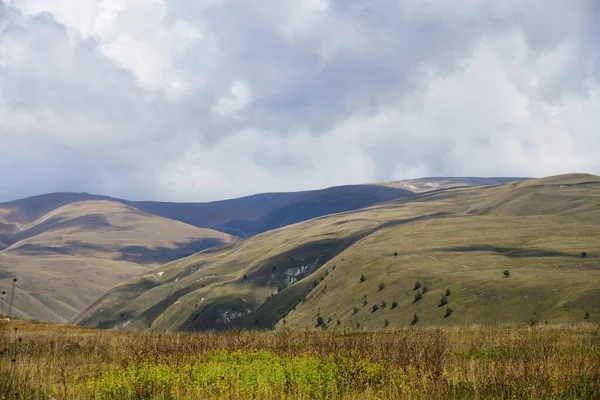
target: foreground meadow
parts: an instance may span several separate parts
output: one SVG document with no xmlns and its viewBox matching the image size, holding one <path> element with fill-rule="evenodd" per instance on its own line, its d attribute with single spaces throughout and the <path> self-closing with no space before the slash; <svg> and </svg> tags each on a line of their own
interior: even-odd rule
<svg viewBox="0 0 600 400">
<path fill-rule="evenodd" d="M 44 398 L 94 399 L 121 398 L 175 399 L 220 398 L 250 399 L 297 398 L 311 399 L 382 398 L 430 399 L 441 398 L 538 398 L 600 398 L 600 327 L 592 324 L 526 327 L 508 326 L 475 326 L 467 328 L 410 328 L 399 330 L 363 331 L 299 331 L 151 334 L 104 331 L 48 324 L 13 321 L 0 323 L 0 397 L 29 399 Z"/>
</svg>

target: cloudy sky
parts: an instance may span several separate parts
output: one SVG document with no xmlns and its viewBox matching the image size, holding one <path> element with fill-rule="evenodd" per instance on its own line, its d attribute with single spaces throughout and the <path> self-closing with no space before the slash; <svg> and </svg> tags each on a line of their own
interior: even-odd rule
<svg viewBox="0 0 600 400">
<path fill-rule="evenodd" d="M 0 201 L 52 191 L 83 191 L 135 199 L 203 201 L 268 191 L 289 191 L 337 185 L 429 176 L 540 176 L 570 172 L 600 172 L 600 0 L 0 0 Z"/>
</svg>

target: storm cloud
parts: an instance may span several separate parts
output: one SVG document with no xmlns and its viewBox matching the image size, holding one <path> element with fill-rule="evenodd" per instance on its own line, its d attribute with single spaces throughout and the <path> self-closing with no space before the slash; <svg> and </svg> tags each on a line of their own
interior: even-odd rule
<svg viewBox="0 0 600 400">
<path fill-rule="evenodd" d="M 0 0 L 0 201 L 52 191 L 84 191 L 134 199 L 205 201 L 261 192 L 312 189 L 328 186 L 430 176 L 541 176 L 571 172 L 600 173 L 600 3 L 593 0 L 458 0 L 246 0 Z"/>
</svg>

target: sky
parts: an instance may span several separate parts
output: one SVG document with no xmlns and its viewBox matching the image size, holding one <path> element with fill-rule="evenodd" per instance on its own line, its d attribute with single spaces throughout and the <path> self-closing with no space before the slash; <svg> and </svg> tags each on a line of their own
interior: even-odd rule
<svg viewBox="0 0 600 400">
<path fill-rule="evenodd" d="M 0 0 L 0 201 L 56 191 L 90 192 L 135 200 L 207 201 L 272 191 L 288 191 L 430 176 L 543 176 L 573 172 L 600 173 L 600 0 L 591 0 Z"/>
</svg>

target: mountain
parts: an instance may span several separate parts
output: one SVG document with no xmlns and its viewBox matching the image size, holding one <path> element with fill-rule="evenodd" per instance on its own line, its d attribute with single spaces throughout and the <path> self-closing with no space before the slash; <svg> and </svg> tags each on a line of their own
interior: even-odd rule
<svg viewBox="0 0 600 400">
<path fill-rule="evenodd" d="M 207 202 L 183 203 L 147 201 L 134 201 L 84 193 L 56 193 L 40 195 L 0 204 L 0 249 L 6 246 L 6 238 L 50 211 L 67 204 L 79 201 L 96 200 L 114 201 L 155 215 L 189 224 L 197 227 L 214 229 L 241 237 L 263 232 L 290 224 L 333 213 L 353 210 L 399 198 L 412 196 L 418 193 L 460 186 L 485 186 L 525 179 L 526 178 L 424 178 L 420 179 L 388 182 L 370 185 L 353 185 L 333 187 L 325 189 L 299 192 L 267 193 L 253 195 L 240 198 Z"/>
<path fill-rule="evenodd" d="M 380 184 L 332 187 L 327 189 L 292 193 L 266 193 L 236 199 L 202 203 L 173 203 L 132 201 L 85 193 L 57 193 L 42 195 L 0 204 L 0 288 L 8 291 L 13 276 L 19 277 L 18 291 L 15 300 L 16 314 L 22 317 L 65 321 L 116 284 L 151 268 L 213 246 L 232 242 L 236 239 L 228 234 L 245 237 L 325 215 L 354 210 L 392 200 L 417 196 L 411 188 L 398 188 Z M 497 183 L 496 178 L 481 178 L 476 182 L 467 182 L 462 178 L 431 179 L 436 186 L 423 186 L 435 190 L 448 186 Z"/>
<path fill-rule="evenodd" d="M 67 194 L 53 194 L 0 204 L 0 224 L 3 245 L 0 254 L 0 288 L 10 294 L 5 300 L 9 304 L 13 277 L 18 277 L 12 315 L 23 318 L 31 318 L 65 322 L 119 282 L 165 263 L 213 246 L 233 242 L 235 238 L 221 232 L 196 227 L 150 214 L 114 201 L 104 200 L 102 196 Z"/>
<path fill-rule="evenodd" d="M 235 327 L 265 327 L 282 326 L 297 328 L 315 327 L 320 319 L 334 329 L 339 319 L 341 328 L 383 327 L 386 319 L 392 327 L 408 326 L 417 312 L 420 325 L 433 325 L 512 322 L 531 323 L 581 321 L 585 312 L 600 315 L 600 186 L 600 178 L 592 175 L 574 174 L 486 187 L 473 187 L 438 190 L 359 210 L 322 217 L 260 234 L 228 245 L 210 249 L 166 265 L 116 286 L 72 321 L 83 326 L 139 330 L 190 330 Z M 439 306 L 447 287 L 451 293 L 447 298 L 448 304 Z M 421 300 L 415 302 L 415 294 L 428 288 Z M 419 290 L 413 290 L 417 280 L 422 284 Z M 447 306 L 454 312 L 445 318 Z"/>
<path fill-rule="evenodd" d="M 148 212 L 168 218 L 178 220 L 195 226 L 210 228 L 241 237 L 245 237 L 325 215 L 358 209 L 400 198 L 411 197 L 419 193 L 459 186 L 485 186 L 525 179 L 526 178 L 425 178 L 420 179 L 381 183 L 370 185 L 352 185 L 333 187 L 325 189 L 288 193 L 266 193 L 235 199 L 201 203 L 175 203 L 119 201 Z"/>
</svg>

